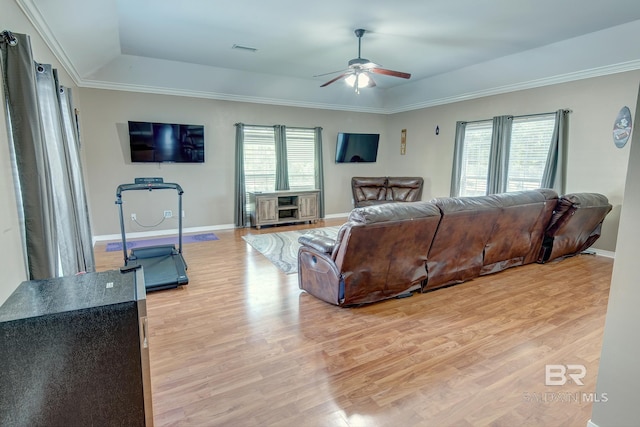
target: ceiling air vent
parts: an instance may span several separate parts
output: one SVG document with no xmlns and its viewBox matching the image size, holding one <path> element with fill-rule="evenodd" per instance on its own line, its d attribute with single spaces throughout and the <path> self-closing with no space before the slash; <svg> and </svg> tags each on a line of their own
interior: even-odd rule
<svg viewBox="0 0 640 427">
<path fill-rule="evenodd" d="M 249 52 L 255 52 L 259 49 L 251 47 L 250 47 L 234 44 L 232 47 L 232 49 Z"/>
</svg>

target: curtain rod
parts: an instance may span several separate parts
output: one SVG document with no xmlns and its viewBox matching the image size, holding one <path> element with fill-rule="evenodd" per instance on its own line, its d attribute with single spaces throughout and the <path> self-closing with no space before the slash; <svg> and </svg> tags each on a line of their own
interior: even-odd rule
<svg viewBox="0 0 640 427">
<path fill-rule="evenodd" d="M 240 125 L 241 124 L 245 126 L 246 127 L 256 127 L 273 128 L 276 126 L 283 126 L 287 128 L 285 129 L 302 129 L 306 130 L 320 128 L 322 127 L 318 126 L 310 127 L 290 126 L 278 124 L 274 125 L 247 124 L 245 123 L 235 123 L 234 126 Z"/>
<path fill-rule="evenodd" d="M 539 116 L 555 114 L 557 112 L 553 111 L 555 112 L 537 113 L 525 115 L 515 115 L 511 117 L 515 118 L 525 118 Z M 491 121 L 492 119 L 493 118 L 489 119 L 482 119 L 470 121 L 461 121 L 468 124 L 473 123 L 477 123 Z M 569 114 L 573 112 L 571 109 L 565 108 L 561 110 L 566 114 Z"/>
</svg>

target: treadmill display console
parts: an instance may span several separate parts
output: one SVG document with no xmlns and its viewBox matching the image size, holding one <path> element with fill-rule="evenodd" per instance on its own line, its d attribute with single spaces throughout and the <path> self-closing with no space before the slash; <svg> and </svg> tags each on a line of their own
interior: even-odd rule
<svg viewBox="0 0 640 427">
<path fill-rule="evenodd" d="M 135 178 L 134 183 L 137 184 L 155 184 L 162 183 L 164 182 L 162 177 L 144 177 L 140 178 Z"/>
</svg>

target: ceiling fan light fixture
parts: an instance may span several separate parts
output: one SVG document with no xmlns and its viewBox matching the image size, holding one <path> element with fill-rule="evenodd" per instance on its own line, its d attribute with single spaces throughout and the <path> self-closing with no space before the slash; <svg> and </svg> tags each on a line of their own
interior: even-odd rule
<svg viewBox="0 0 640 427">
<path fill-rule="evenodd" d="M 381 68 L 378 64 L 374 63 L 367 59 L 361 57 L 361 40 L 363 35 L 366 31 L 363 29 L 356 29 L 355 33 L 358 39 L 358 57 L 350 60 L 348 63 L 348 68 L 342 72 L 342 74 L 321 85 L 320 87 L 325 87 L 339 80 L 344 79 L 349 86 L 355 88 L 356 93 L 359 93 L 359 89 L 367 87 L 375 87 L 376 84 L 370 73 L 402 78 L 409 79 L 412 74 Z M 314 76 L 315 77 L 340 72 L 339 71 L 322 74 Z"/>
<path fill-rule="evenodd" d="M 366 73 L 362 72 L 360 73 L 355 73 L 350 75 L 345 78 L 345 82 L 352 87 L 356 87 L 356 83 L 358 89 L 369 87 L 371 82 L 371 77 Z"/>
</svg>

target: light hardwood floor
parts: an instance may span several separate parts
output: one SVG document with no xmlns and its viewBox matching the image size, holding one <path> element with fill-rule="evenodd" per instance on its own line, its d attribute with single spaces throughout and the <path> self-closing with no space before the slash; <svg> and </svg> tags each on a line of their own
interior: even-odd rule
<svg viewBox="0 0 640 427">
<path fill-rule="evenodd" d="M 240 237 L 247 233 L 265 233 L 312 227 L 308 225 L 253 230 L 217 230 L 218 240 L 184 245 L 190 283 L 182 288 L 149 293 L 147 297 L 154 418 L 156 426 L 283 426 L 586 426 L 591 414 L 591 400 L 605 397 L 594 395 L 613 260 L 597 256 L 582 255 L 557 262 L 518 267 L 452 287 L 357 308 L 337 308 L 298 290 L 297 275 L 285 275 Z M 545 364 L 578 364 L 587 367 L 582 386 L 570 381 L 562 386 L 545 386 Z M 94 248 L 99 271 L 120 267 L 122 252 L 105 252 L 104 242 Z M 342 224 L 343 219 L 321 221 L 317 226 Z"/>
</svg>

